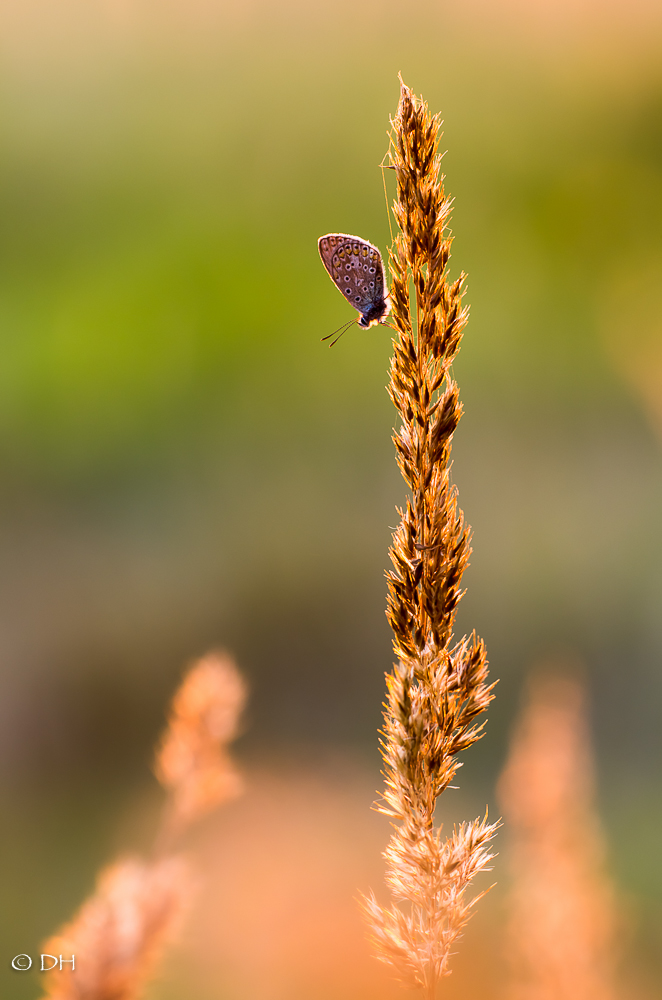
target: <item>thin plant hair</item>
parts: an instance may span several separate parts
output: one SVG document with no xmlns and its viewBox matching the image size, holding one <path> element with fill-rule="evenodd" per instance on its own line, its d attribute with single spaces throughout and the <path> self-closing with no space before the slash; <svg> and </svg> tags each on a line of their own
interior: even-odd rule
<svg viewBox="0 0 662 1000">
<path fill-rule="evenodd" d="M 461 765 L 457 756 L 482 737 L 485 723 L 476 721 L 493 699 L 484 642 L 473 633 L 455 642 L 452 631 L 470 552 L 470 529 L 458 504 L 458 494 L 450 479 L 452 437 L 463 412 L 452 368 L 469 314 L 463 300 L 465 274 L 452 281 L 447 274 L 452 238 L 448 227 L 452 202 L 446 195 L 438 150 L 441 123 L 401 80 L 400 102 L 391 126 L 387 168 L 394 170 L 397 190 L 392 212 L 398 231 L 388 258 L 392 279 L 390 294 L 395 332 L 388 389 L 400 422 L 393 436 L 398 464 L 409 492 L 391 543 L 387 616 L 392 629 L 396 661 L 388 678 L 381 744 L 385 788 L 377 808 L 392 819 L 393 832 L 384 855 L 387 867 L 386 881 L 394 900 L 383 907 L 371 893 L 361 899 L 378 958 L 391 966 L 405 986 L 421 990 L 426 1000 L 434 1000 L 440 980 L 448 974 L 452 949 L 483 893 L 469 894 L 474 877 L 489 869 L 493 857 L 490 844 L 498 825 L 485 818 L 459 824 L 446 839 L 434 821 L 435 805 Z"/>
</svg>

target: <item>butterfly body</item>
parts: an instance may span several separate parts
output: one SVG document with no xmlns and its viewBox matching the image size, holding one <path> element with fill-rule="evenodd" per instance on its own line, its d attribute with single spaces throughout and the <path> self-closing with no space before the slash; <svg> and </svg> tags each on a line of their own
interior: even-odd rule
<svg viewBox="0 0 662 1000">
<path fill-rule="evenodd" d="M 384 264 L 379 250 L 371 244 L 357 237 L 346 234 L 327 234 L 319 239 L 318 248 L 323 263 L 333 282 L 347 300 L 360 314 L 358 325 L 366 329 L 383 321 L 390 309 L 386 287 Z"/>
</svg>

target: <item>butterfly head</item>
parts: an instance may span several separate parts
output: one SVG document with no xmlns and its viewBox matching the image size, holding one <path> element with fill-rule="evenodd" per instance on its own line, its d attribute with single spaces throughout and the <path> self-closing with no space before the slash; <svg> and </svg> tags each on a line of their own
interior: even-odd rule
<svg viewBox="0 0 662 1000">
<path fill-rule="evenodd" d="M 374 325 L 381 323 L 388 314 L 391 307 L 388 295 L 379 301 L 371 303 L 369 307 L 363 312 L 357 322 L 361 328 L 367 329 Z"/>
</svg>

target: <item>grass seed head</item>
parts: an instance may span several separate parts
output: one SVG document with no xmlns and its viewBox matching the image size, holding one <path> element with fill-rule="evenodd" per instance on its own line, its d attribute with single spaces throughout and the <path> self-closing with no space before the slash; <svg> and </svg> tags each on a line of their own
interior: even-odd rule
<svg viewBox="0 0 662 1000">
<path fill-rule="evenodd" d="M 449 475 L 452 439 L 462 414 L 458 387 L 450 373 L 469 314 L 463 302 L 464 274 L 451 283 L 448 274 L 452 237 L 448 227 L 452 201 L 446 196 L 438 149 L 441 121 L 401 82 L 400 104 L 392 123 L 389 166 L 395 171 L 397 196 L 392 209 L 399 230 L 390 253 L 392 317 L 396 328 L 388 389 L 400 420 L 394 434 L 397 462 L 410 493 L 392 539 L 387 614 L 394 636 L 395 667 L 387 679 L 387 696 L 382 737 L 385 789 L 378 808 L 395 820 L 396 827 L 385 854 L 388 885 L 396 900 L 391 907 L 381 907 L 372 895 L 363 900 L 378 958 L 388 963 L 407 986 L 422 989 L 428 1000 L 434 998 L 438 981 L 449 972 L 450 952 L 479 897 L 468 894 L 473 877 L 488 869 L 493 856 L 488 846 L 497 828 L 485 819 L 462 825 L 445 841 L 434 825 L 435 804 L 461 766 L 457 756 L 483 736 L 483 726 L 474 722 L 492 701 L 494 685 L 487 684 L 487 658 L 484 643 L 474 635 L 453 644 L 453 623 L 462 593 L 461 579 L 470 555 L 470 534 Z"/>
</svg>

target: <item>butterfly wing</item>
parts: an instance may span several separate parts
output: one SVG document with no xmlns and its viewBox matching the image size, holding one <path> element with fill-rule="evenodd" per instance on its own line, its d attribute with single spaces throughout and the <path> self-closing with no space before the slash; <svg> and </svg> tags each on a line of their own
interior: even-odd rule
<svg viewBox="0 0 662 1000">
<path fill-rule="evenodd" d="M 385 275 L 383 262 L 379 250 L 371 244 L 357 237 L 346 234 L 328 234 L 319 239 L 318 246 L 322 261 L 333 282 L 350 304 L 362 315 L 384 302 Z"/>
</svg>

